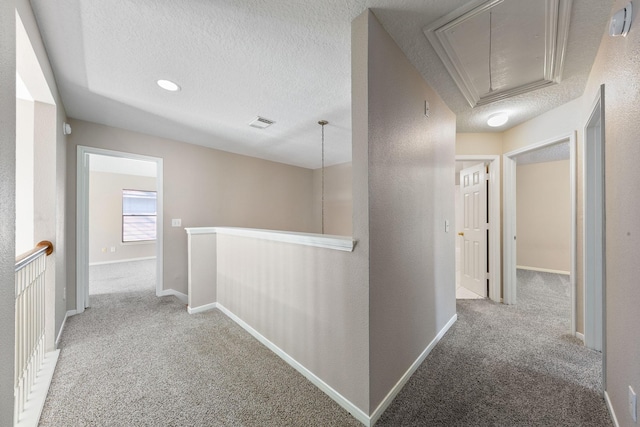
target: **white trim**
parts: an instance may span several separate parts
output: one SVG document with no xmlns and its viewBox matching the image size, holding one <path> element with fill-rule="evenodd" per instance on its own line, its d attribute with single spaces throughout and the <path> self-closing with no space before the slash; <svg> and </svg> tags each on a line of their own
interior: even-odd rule
<svg viewBox="0 0 640 427">
<path fill-rule="evenodd" d="M 185 230 L 188 235 L 209 234 L 216 234 L 217 227 L 191 227 L 189 228 L 185 228 Z"/>
<path fill-rule="evenodd" d="M 577 284 L 576 280 L 577 272 L 577 226 L 578 220 L 577 203 L 577 166 L 576 133 L 572 132 L 573 139 L 570 139 L 570 188 L 571 210 L 571 244 L 570 263 L 571 271 L 569 272 L 570 278 L 571 308 L 571 333 L 575 333 L 577 328 Z"/>
<path fill-rule="evenodd" d="M 458 25 L 485 13 L 502 2 L 502 0 L 474 0 L 437 20 L 423 29 L 425 35 L 445 66 L 450 75 L 471 107 L 479 106 L 559 83 L 562 77 L 563 66 L 569 30 L 572 0 L 546 0 L 545 15 L 545 45 L 543 74 L 540 79 L 512 88 L 485 93 L 481 93 L 477 88 L 463 63 L 456 53 L 450 34 Z"/>
<path fill-rule="evenodd" d="M 218 302 L 218 309 L 248 332 L 255 338 L 295 369 L 335 401 L 359 421 L 368 427 L 373 425 L 371 418 L 363 411 L 301 364 L 237 316 Z"/>
<path fill-rule="evenodd" d="M 34 427 L 38 426 L 40 418 L 55 370 L 59 356 L 61 350 L 54 350 L 45 354 L 40 368 L 37 373 L 32 389 L 19 420 L 15 422 L 14 427 Z"/>
<path fill-rule="evenodd" d="M 515 304 L 516 300 L 516 256 L 515 252 L 516 248 L 516 226 L 515 205 L 514 201 L 516 192 L 516 163 L 514 159 L 505 155 L 503 159 L 503 260 L 503 298 L 505 304 Z"/>
<path fill-rule="evenodd" d="M 533 271 L 550 273 L 557 274 L 566 275 L 570 275 L 571 273 L 570 271 L 558 270 L 544 268 L 525 266 L 517 265 L 516 268 L 519 269 Z"/>
<path fill-rule="evenodd" d="M 396 384 L 389 392 L 371 415 L 371 425 L 375 424 L 380 417 L 398 394 L 413 374 L 425 360 L 435 346 L 457 320 L 457 314 L 454 315 L 441 330 L 409 368 Z"/>
<path fill-rule="evenodd" d="M 605 389 L 604 393 L 604 397 L 606 404 L 608 411 L 609 409 L 610 417 L 615 427 L 620 427 L 620 425 L 618 421 L 611 401 L 609 395 Z"/>
<path fill-rule="evenodd" d="M 604 342 L 605 323 L 605 254 L 606 250 L 604 200 L 605 183 L 604 179 L 604 143 L 605 139 L 604 128 L 604 86 L 601 85 L 595 98 L 586 124 L 584 128 L 584 135 L 582 143 L 583 161 L 583 266 L 584 324 L 585 346 L 603 352 L 603 367 L 605 362 Z M 592 129 L 594 124 L 600 121 L 600 133 L 596 134 Z M 603 383 L 606 373 L 603 368 Z"/>
<path fill-rule="evenodd" d="M 580 339 L 584 344 L 584 334 L 580 333 L 581 332 L 576 332 L 575 334 L 576 338 Z"/>
<path fill-rule="evenodd" d="M 93 266 L 104 265 L 122 263 L 140 261 L 148 260 L 157 259 L 157 256 L 150 256 L 148 257 L 143 257 L 126 259 L 107 261 L 89 263 L 89 266 Z"/>
<path fill-rule="evenodd" d="M 174 296 L 179 299 L 179 300 L 185 304 L 188 304 L 188 299 L 187 295 L 181 292 L 177 291 L 173 289 L 166 289 L 168 290 L 163 290 L 158 293 L 157 294 L 158 297 L 169 296 Z"/>
<path fill-rule="evenodd" d="M 226 227 L 215 227 L 215 233 L 220 234 L 252 238 L 317 247 L 336 250 L 352 252 L 356 242 L 352 237 L 320 234 L 305 233 L 284 231 L 244 228 Z M 192 234 L 198 234 L 211 233 L 211 228 L 207 227 L 202 233 L 198 233 L 196 228 L 186 228 L 187 233 Z"/>
<path fill-rule="evenodd" d="M 90 174 L 89 155 L 91 154 L 147 161 L 156 163 L 157 209 L 156 256 L 157 261 L 156 272 L 156 293 L 158 297 L 163 290 L 163 211 L 163 159 L 154 157 L 117 151 L 78 145 L 76 164 L 77 169 L 76 178 L 76 203 L 77 207 L 76 214 L 76 313 L 82 313 L 89 304 L 89 291 L 88 286 L 89 270 L 89 223 L 88 219 L 89 209 L 89 178 Z"/>
<path fill-rule="evenodd" d="M 77 313 L 76 310 L 70 310 L 65 313 L 65 316 L 62 323 L 55 342 L 55 348 L 57 349 L 63 331 L 67 321 L 68 317 L 75 315 Z"/>
<path fill-rule="evenodd" d="M 489 269 L 489 298 L 494 301 L 501 302 L 501 276 L 502 272 L 501 265 L 501 204 L 500 196 L 501 192 L 501 186 L 500 155 L 455 155 L 455 161 L 489 161 L 489 214 L 491 223 L 489 226 L 489 261 L 488 265 Z"/>
<path fill-rule="evenodd" d="M 506 304 L 515 304 L 517 299 L 516 274 L 516 165 L 515 156 L 559 143 L 568 142 L 570 149 L 570 191 L 572 220 L 571 225 L 571 256 L 570 289 L 572 302 L 571 307 L 571 334 L 576 335 L 576 285 L 577 259 L 576 255 L 577 247 L 577 209 L 576 184 L 577 180 L 576 173 L 576 131 L 513 150 L 503 155 L 504 164 L 503 189 L 503 227 L 504 281 L 503 288 L 504 300 Z"/>
<path fill-rule="evenodd" d="M 188 314 L 194 314 L 202 312 L 209 311 L 213 309 L 218 308 L 218 303 L 216 302 L 212 302 L 214 303 L 211 303 L 192 308 L 189 306 L 187 306 L 187 310 Z"/>
</svg>

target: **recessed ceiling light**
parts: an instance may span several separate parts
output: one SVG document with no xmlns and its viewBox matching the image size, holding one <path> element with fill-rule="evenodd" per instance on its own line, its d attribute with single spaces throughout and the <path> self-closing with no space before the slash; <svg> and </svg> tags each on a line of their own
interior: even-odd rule
<svg viewBox="0 0 640 427">
<path fill-rule="evenodd" d="M 487 119 L 487 124 L 492 127 L 498 127 L 503 125 L 507 122 L 509 118 L 507 114 L 503 112 L 499 112 L 501 113 L 495 113 L 489 116 L 488 121 Z"/>
<path fill-rule="evenodd" d="M 169 80 L 161 79 L 157 81 L 157 84 L 162 88 L 169 91 L 178 91 L 180 90 L 180 86 Z"/>
</svg>

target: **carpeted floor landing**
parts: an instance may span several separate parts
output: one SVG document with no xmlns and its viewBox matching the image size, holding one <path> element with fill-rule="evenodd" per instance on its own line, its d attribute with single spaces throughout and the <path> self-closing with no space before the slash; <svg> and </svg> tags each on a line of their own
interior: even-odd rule
<svg viewBox="0 0 640 427">
<path fill-rule="evenodd" d="M 585 348 L 580 341 L 570 335 L 570 299 L 568 276 L 517 270 L 518 305 L 508 306 L 485 300 L 457 300 L 458 320 L 426 359 L 381 418 L 377 426 L 607 426 L 612 426 L 601 392 L 601 354 Z"/>
<path fill-rule="evenodd" d="M 111 267 L 91 278 L 103 284 L 92 288 L 92 307 L 83 314 L 69 318 L 61 340 L 61 355 L 40 422 L 41 426 L 356 426 L 362 425 L 298 373 L 218 310 L 189 316 L 183 304 L 173 297 L 155 298 L 152 280 L 144 279 L 144 267 L 137 265 L 119 272 Z M 560 276 L 546 278 L 526 272 L 519 279 L 519 306 L 506 306 L 483 300 L 458 301 L 458 320 L 410 380 L 376 425 L 382 426 L 611 426 L 600 392 L 600 355 L 583 347 L 568 334 L 566 306 L 568 288 Z"/>
</svg>

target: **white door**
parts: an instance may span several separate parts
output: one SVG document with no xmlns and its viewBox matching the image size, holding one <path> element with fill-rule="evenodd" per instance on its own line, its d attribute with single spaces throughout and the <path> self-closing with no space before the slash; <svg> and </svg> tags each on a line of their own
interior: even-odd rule
<svg viewBox="0 0 640 427">
<path fill-rule="evenodd" d="M 463 229 L 459 234 L 462 238 L 461 262 L 462 260 L 461 282 L 462 286 L 483 297 L 488 297 L 487 280 L 487 186 L 485 164 L 480 164 L 460 171 L 460 181 L 463 215 Z"/>
</svg>

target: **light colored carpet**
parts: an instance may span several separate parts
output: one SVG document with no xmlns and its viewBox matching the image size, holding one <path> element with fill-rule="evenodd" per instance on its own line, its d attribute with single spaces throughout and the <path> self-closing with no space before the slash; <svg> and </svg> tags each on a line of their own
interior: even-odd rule
<svg viewBox="0 0 640 427">
<path fill-rule="evenodd" d="M 40 426 L 347 426 L 362 425 L 310 382 L 223 314 L 217 310 L 191 315 L 186 312 L 186 307 L 174 297 L 155 297 L 153 280 L 126 281 L 149 267 L 139 263 L 128 266 L 118 264 L 92 275 L 92 280 L 115 276 L 117 284 L 108 285 L 114 292 L 91 295 L 92 306 L 82 314 L 69 318 L 61 339 L 61 354 L 41 419 Z M 94 288 L 99 292 L 105 286 L 99 285 Z"/>
<path fill-rule="evenodd" d="M 612 426 L 601 392 L 601 354 L 585 348 L 580 341 L 570 335 L 570 300 L 568 276 L 517 270 L 518 305 L 508 306 L 485 300 L 457 300 L 458 320 L 415 373 L 382 417 L 378 426 Z"/>
<path fill-rule="evenodd" d="M 61 340 L 61 355 L 41 420 L 40 426 L 357 426 L 358 422 L 323 393 L 218 310 L 189 316 L 183 304 L 173 297 L 155 298 L 152 281 L 137 279 L 138 285 L 125 281 L 144 267 L 135 267 L 129 274 L 119 273 L 110 285 L 115 292 L 92 294 L 92 307 L 82 314 L 69 319 Z M 485 300 L 458 300 L 459 320 L 437 346 L 384 414 L 376 426 L 610 426 L 608 415 L 598 391 L 600 387 L 600 355 L 586 349 L 568 334 L 566 283 L 535 275 L 519 285 L 520 304 L 514 308 Z"/>
</svg>

